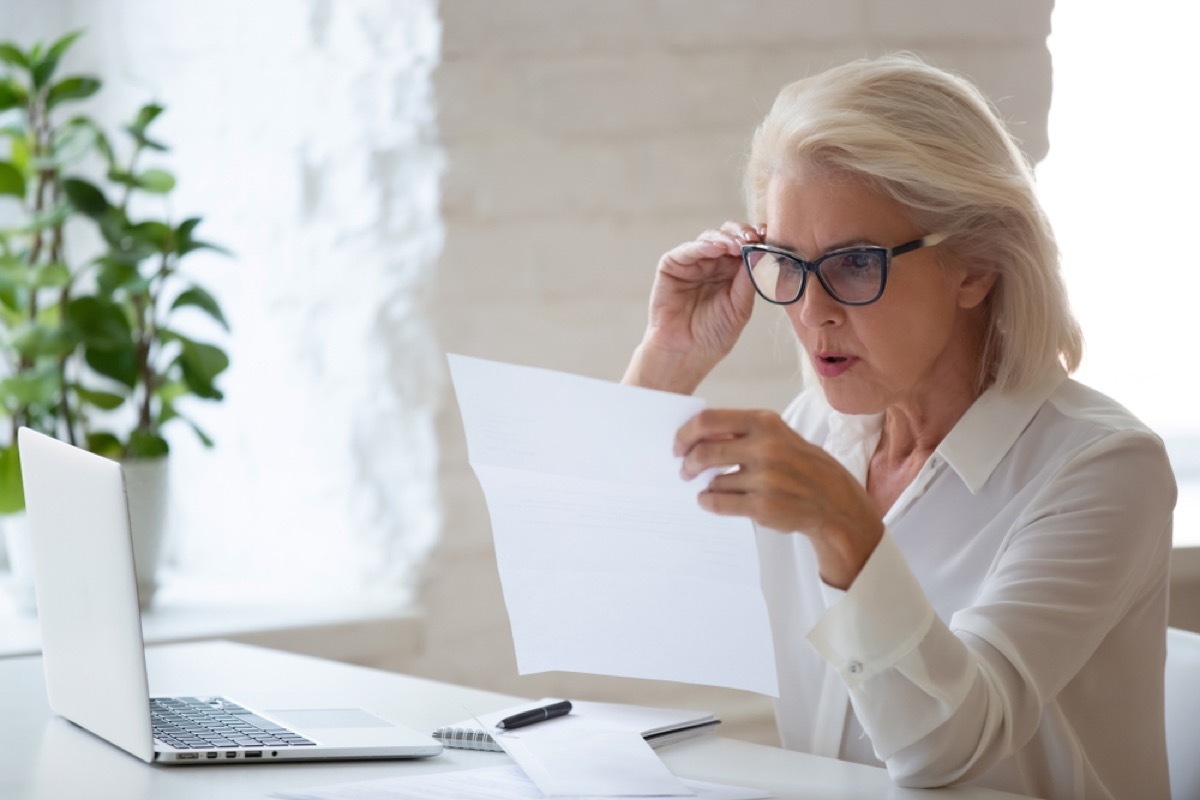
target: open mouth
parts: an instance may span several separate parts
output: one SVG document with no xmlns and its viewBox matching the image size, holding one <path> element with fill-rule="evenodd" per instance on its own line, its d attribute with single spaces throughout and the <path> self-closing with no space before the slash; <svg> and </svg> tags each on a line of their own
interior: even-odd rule
<svg viewBox="0 0 1200 800">
<path fill-rule="evenodd" d="M 855 356 L 826 353 L 816 353 L 814 360 L 814 365 L 818 374 L 826 378 L 836 378 L 851 369 L 858 360 Z"/>
</svg>

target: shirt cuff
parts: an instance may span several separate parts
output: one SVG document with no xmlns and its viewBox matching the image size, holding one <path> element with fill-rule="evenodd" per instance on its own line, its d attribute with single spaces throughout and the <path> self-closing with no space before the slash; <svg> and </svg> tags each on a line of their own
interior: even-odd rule
<svg viewBox="0 0 1200 800">
<path fill-rule="evenodd" d="M 931 627 L 936 614 L 892 537 L 886 533 L 848 590 L 827 609 L 807 636 L 809 642 L 831 666 L 839 672 L 848 686 L 859 684 L 892 667 L 919 644 Z M 834 596 L 822 589 L 828 603 Z"/>
</svg>

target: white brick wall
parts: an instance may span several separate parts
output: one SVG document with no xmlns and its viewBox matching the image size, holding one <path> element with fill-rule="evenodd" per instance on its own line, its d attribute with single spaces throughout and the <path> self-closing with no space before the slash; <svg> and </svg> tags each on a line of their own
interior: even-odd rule
<svg viewBox="0 0 1200 800">
<path fill-rule="evenodd" d="M 802 0 L 442 0 L 443 61 L 436 74 L 439 127 L 449 163 L 442 188 L 447 241 L 438 269 L 437 323 L 446 350 L 617 379 L 641 334 L 653 270 L 661 251 L 740 213 L 740 164 L 749 135 L 783 83 L 851 58 L 898 49 L 913 49 L 937 64 L 967 73 L 998 103 L 1035 159 L 1045 154 L 1051 70 L 1046 45 L 1052 0 Z M 457 411 L 450 395 L 440 419 L 445 529 L 425 595 L 430 620 L 427 656 L 409 669 L 506 691 L 698 704 L 722 712 L 727 733 L 773 742 L 768 705 L 761 699 L 722 691 L 562 674 L 518 677 L 492 555 L 485 503 L 466 463 Z M 796 390 L 796 360 L 790 334 L 768 308 L 760 308 L 735 352 L 699 392 L 713 403 L 780 408 Z"/>
</svg>

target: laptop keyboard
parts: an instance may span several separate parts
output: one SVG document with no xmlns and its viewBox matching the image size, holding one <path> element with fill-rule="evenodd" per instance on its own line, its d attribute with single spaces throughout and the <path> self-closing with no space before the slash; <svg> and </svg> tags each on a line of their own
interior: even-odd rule
<svg viewBox="0 0 1200 800">
<path fill-rule="evenodd" d="M 315 746 L 315 742 L 222 698 L 175 697 L 171 698 L 151 698 L 150 703 L 154 739 L 177 749 L 211 749 L 218 748 Z"/>
</svg>

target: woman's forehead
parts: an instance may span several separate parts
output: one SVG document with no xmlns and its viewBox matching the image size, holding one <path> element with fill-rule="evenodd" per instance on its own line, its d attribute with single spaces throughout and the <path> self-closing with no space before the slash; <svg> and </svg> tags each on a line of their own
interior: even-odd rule
<svg viewBox="0 0 1200 800">
<path fill-rule="evenodd" d="M 767 240 L 772 244 L 801 253 L 808 257 L 840 247 L 858 244 L 881 244 L 888 246 L 919 236 L 908 209 L 868 180 L 845 172 L 826 170 L 806 170 L 803 174 L 778 173 L 770 180 L 766 201 Z"/>
</svg>

